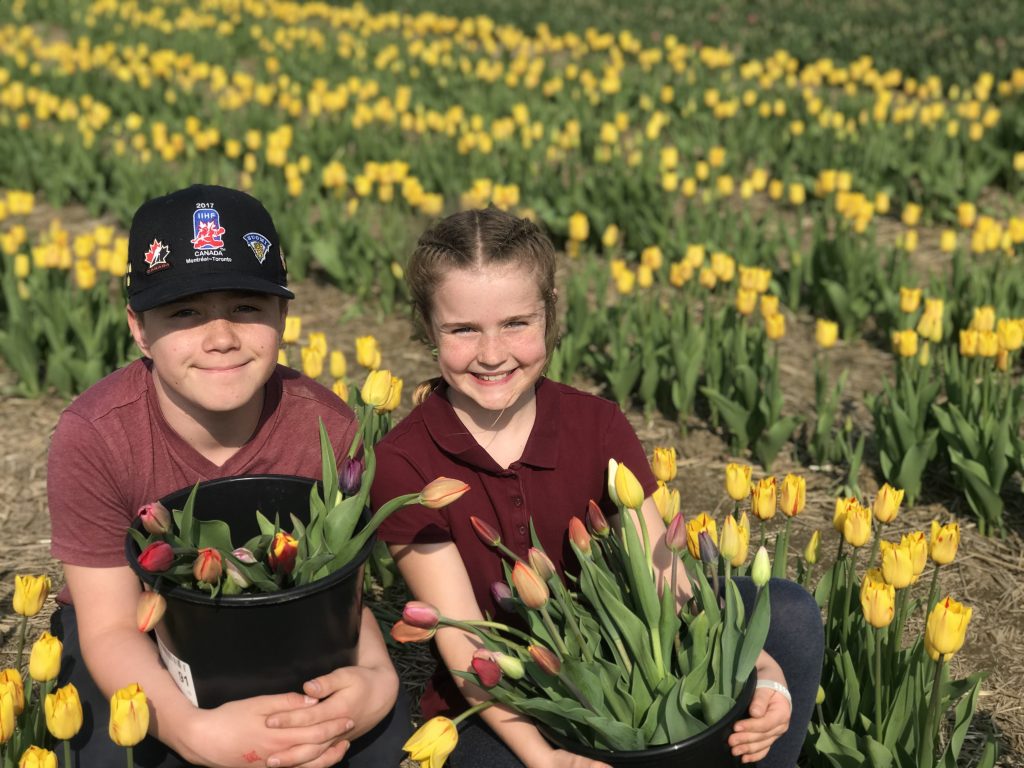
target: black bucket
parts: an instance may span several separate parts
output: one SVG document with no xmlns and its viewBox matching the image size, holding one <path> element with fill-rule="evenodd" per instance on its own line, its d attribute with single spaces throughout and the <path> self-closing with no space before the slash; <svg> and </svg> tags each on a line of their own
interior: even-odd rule
<svg viewBox="0 0 1024 768">
<path fill-rule="evenodd" d="M 559 748 L 609 764 L 614 768 L 676 768 L 680 766 L 699 766 L 703 768 L 734 768 L 742 765 L 741 759 L 732 755 L 727 741 L 733 730 L 734 724 L 746 716 L 756 686 L 756 674 L 752 674 L 738 696 L 736 704 L 724 717 L 701 732 L 681 742 L 632 751 L 607 751 L 579 745 L 566 737 L 552 732 L 546 728 L 541 729 L 545 737 Z"/>
<path fill-rule="evenodd" d="M 210 709 L 229 701 L 260 695 L 299 691 L 304 682 L 334 669 L 354 664 L 361 622 L 363 567 L 375 541 L 372 536 L 350 563 L 316 582 L 275 592 L 211 597 L 207 593 L 163 582 L 159 590 L 167 600 L 166 613 L 155 629 L 165 663 L 183 692 L 199 706 Z M 263 475 L 226 478 L 200 483 L 193 510 L 196 520 L 221 519 L 230 526 L 235 547 L 260 534 L 256 516 L 257 509 L 272 521 L 278 516 L 283 526 L 290 527 L 290 515 L 308 523 L 310 491 L 316 480 L 284 475 Z M 126 537 L 126 559 L 143 583 L 154 589 L 158 578 L 138 565 L 139 548 L 131 536 Z M 161 501 L 169 510 L 183 508 L 192 487 L 166 495 Z M 132 525 L 141 530 L 139 519 Z"/>
</svg>

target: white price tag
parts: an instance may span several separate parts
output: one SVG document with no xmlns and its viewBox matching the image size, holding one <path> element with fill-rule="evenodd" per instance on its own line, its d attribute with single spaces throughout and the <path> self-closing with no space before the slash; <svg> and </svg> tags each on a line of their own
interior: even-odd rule
<svg viewBox="0 0 1024 768">
<path fill-rule="evenodd" d="M 165 647 L 157 633 L 157 642 L 160 655 L 168 671 L 182 693 L 194 706 L 199 707 L 190 667 L 187 663 L 177 657 Z"/>
</svg>

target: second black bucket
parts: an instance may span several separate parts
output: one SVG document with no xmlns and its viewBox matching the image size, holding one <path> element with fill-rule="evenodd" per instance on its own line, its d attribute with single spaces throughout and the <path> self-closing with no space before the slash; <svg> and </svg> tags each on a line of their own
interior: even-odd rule
<svg viewBox="0 0 1024 768">
<path fill-rule="evenodd" d="M 167 600 L 167 609 L 156 631 L 165 663 L 181 689 L 198 707 L 211 708 L 229 701 L 267 694 L 300 691 L 304 681 L 355 662 L 361 620 L 363 567 L 375 541 L 372 536 L 350 563 L 314 583 L 270 593 L 211 597 L 204 592 L 178 586 L 158 588 Z M 292 515 L 308 523 L 310 490 L 317 481 L 293 476 L 263 475 L 226 478 L 200 483 L 193 511 L 196 519 L 219 519 L 229 524 L 236 547 L 259 534 L 255 511 L 286 525 Z M 126 560 L 143 582 L 153 589 L 158 578 L 137 565 L 139 550 L 132 536 L 126 538 Z M 186 488 L 160 499 L 169 510 L 182 508 L 192 488 Z"/>
</svg>

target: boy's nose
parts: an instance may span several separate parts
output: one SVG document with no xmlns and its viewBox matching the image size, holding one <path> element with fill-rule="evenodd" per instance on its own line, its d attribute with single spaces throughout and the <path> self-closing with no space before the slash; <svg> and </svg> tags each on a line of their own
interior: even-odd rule
<svg viewBox="0 0 1024 768">
<path fill-rule="evenodd" d="M 235 348 L 238 344 L 238 335 L 233 323 L 224 318 L 218 318 L 210 321 L 207 325 L 206 342 L 206 349 L 212 351 L 221 351 Z"/>
</svg>

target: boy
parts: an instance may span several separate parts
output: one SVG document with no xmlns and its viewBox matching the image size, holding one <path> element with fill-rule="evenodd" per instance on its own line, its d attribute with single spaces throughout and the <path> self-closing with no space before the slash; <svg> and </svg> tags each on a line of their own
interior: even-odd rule
<svg viewBox="0 0 1024 768">
<path fill-rule="evenodd" d="M 51 624 L 65 645 L 62 673 L 78 686 L 86 713 L 85 726 L 72 743 L 82 768 L 117 765 L 125 758 L 106 733 L 109 695 L 126 684 L 138 682 L 150 700 L 150 736 L 135 749 L 136 764 L 147 768 L 191 765 L 325 768 L 340 762 L 355 767 L 398 765 L 409 726 L 402 704 L 395 706 L 399 684 L 375 619 L 364 606 L 357 664 L 304 683 L 304 691 L 235 701 L 210 710 L 194 708 L 162 665 L 155 644 L 137 629 L 135 613 L 140 584 L 124 560 L 125 531 L 140 506 L 198 481 L 233 475 L 271 473 L 319 476 L 321 462 L 316 419 L 323 418 L 337 455 L 344 455 L 356 431 L 355 415 L 332 392 L 296 372 L 275 365 L 289 299 L 285 261 L 274 224 L 263 206 L 248 194 L 221 187 L 196 185 L 144 203 L 133 217 L 129 238 L 127 323 L 143 358 L 111 374 L 81 395 L 63 412 L 52 440 L 48 465 L 48 497 L 52 526 L 52 555 L 63 561 L 67 585 Z M 316 631 L 316 616 L 310 616 L 309 631 Z"/>
</svg>

